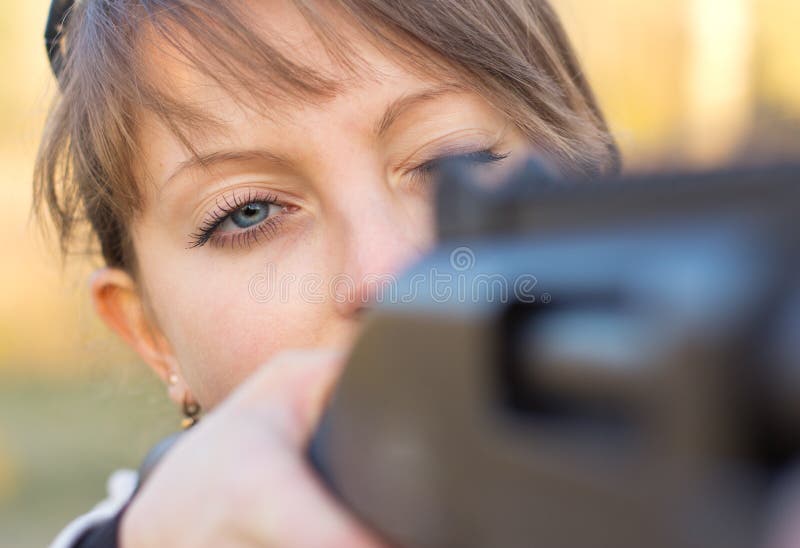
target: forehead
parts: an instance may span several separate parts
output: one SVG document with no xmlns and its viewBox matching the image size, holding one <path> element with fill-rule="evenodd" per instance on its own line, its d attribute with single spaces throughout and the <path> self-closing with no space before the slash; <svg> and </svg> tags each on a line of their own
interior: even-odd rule
<svg viewBox="0 0 800 548">
<path fill-rule="evenodd" d="M 301 110 L 327 105 L 343 96 L 353 96 L 377 85 L 430 81 L 456 83 L 454 79 L 433 68 L 439 60 L 430 55 L 428 64 L 411 63 L 345 15 L 321 2 L 311 11 L 300 9 L 290 0 L 273 0 L 265 2 L 232 2 L 236 9 L 222 8 L 216 3 L 215 13 L 197 18 L 170 13 L 167 19 L 155 18 L 140 36 L 138 70 L 141 75 L 145 112 L 190 141 L 224 130 L 235 109 L 281 122 Z"/>
</svg>

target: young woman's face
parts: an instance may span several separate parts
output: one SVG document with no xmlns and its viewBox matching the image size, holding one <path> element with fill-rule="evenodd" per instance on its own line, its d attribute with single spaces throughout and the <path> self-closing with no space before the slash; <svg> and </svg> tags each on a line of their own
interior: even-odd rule
<svg viewBox="0 0 800 548">
<path fill-rule="evenodd" d="M 425 250 L 432 242 L 431 162 L 442 157 L 467 154 L 485 169 L 505 169 L 525 154 L 530 145 L 512 123 L 475 93 L 413 75 L 353 35 L 354 44 L 379 76 L 344 86 L 341 94 L 331 100 L 291 107 L 281 103 L 270 117 L 240 105 L 233 97 L 181 64 L 168 64 L 163 55 L 154 59 L 182 94 L 225 120 L 225 128 L 192 143 L 205 161 L 199 165 L 176 137 L 153 117 L 144 118 L 139 137 L 144 153 L 142 167 L 156 184 L 145 186 L 145 209 L 132 226 L 143 294 L 193 396 L 205 407 L 213 406 L 258 366 L 282 349 L 350 344 L 371 291 L 378 287 L 374 276 L 395 273 Z M 295 57 L 320 70 L 336 70 L 297 13 L 272 8 L 264 16 L 271 28 L 292 30 L 282 37 L 297 46 Z"/>
</svg>

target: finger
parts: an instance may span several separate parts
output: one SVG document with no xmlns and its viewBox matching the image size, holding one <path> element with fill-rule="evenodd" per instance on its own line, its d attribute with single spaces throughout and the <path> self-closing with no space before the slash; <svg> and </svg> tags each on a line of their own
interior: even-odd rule
<svg viewBox="0 0 800 548">
<path fill-rule="evenodd" d="M 297 448 L 303 447 L 314 430 L 331 392 L 345 365 L 345 355 L 343 351 L 332 349 L 302 349 L 283 352 L 262 367 L 236 391 L 230 400 L 230 405 L 251 415 L 251 419 L 268 421 L 274 433 L 285 437 L 290 446 Z"/>
<path fill-rule="evenodd" d="M 265 482 L 276 495 L 262 505 L 253 509 L 256 513 L 251 523 L 257 523 L 260 529 L 255 532 L 255 538 L 292 539 L 291 546 L 315 548 L 319 547 L 374 548 L 384 546 L 382 541 L 342 508 L 322 486 L 303 460 L 297 459 L 296 454 L 286 452 L 281 456 L 275 455 L 270 459 L 269 476 Z"/>
<path fill-rule="evenodd" d="M 270 496 L 257 497 L 253 504 L 243 505 L 255 513 L 248 519 L 240 521 L 255 527 L 245 532 L 254 539 L 292 539 L 291 545 L 301 547 L 336 546 L 360 548 L 382 546 L 379 540 L 339 505 L 319 481 L 304 458 L 299 458 L 318 420 L 330 393 L 345 364 L 345 354 L 335 350 L 288 350 L 264 365 L 231 400 L 235 408 L 252 427 L 274 441 L 268 460 L 263 469 L 264 476 L 258 479 L 258 484 L 268 486 Z"/>
</svg>

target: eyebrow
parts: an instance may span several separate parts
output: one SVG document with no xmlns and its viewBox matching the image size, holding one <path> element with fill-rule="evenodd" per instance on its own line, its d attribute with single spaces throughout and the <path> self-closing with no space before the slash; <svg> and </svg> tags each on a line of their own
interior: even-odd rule
<svg viewBox="0 0 800 548">
<path fill-rule="evenodd" d="M 197 154 L 179 163 L 166 180 L 167 185 L 185 171 L 200 169 L 208 170 L 217 165 L 232 162 L 260 161 L 287 167 L 292 162 L 288 159 L 264 149 L 254 149 L 252 150 L 238 150 L 216 151 L 205 154 Z M 390 103 L 373 129 L 374 135 L 379 139 L 383 137 L 400 117 L 409 110 L 421 104 L 431 101 L 449 93 L 463 91 L 464 88 L 455 84 L 448 84 L 429 88 L 397 98 Z"/>
<path fill-rule="evenodd" d="M 383 115 L 374 128 L 374 134 L 379 139 L 385 135 L 396 121 L 399 118 L 408 110 L 422 103 L 436 99 L 446 94 L 465 90 L 462 86 L 451 83 L 432 88 L 422 90 L 418 92 L 406 95 L 392 101 L 386 109 Z"/>
<path fill-rule="evenodd" d="M 283 166 L 287 165 L 291 162 L 288 159 L 268 151 L 259 149 L 252 150 L 243 150 L 217 151 L 206 154 L 195 155 L 188 159 L 179 163 L 177 167 L 167 179 L 165 184 L 169 184 L 172 180 L 176 178 L 185 171 L 201 168 L 205 170 L 209 170 L 216 165 L 233 162 L 261 161 Z"/>
</svg>

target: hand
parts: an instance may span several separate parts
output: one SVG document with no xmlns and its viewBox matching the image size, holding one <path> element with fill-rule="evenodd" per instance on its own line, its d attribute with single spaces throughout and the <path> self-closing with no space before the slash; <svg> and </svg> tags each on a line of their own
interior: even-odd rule
<svg viewBox="0 0 800 548">
<path fill-rule="evenodd" d="M 162 546 L 238 546 L 341 547 L 364 548 L 381 546 L 378 540 L 346 513 L 326 491 L 307 464 L 305 455 L 307 443 L 317 423 L 328 395 L 344 364 L 343 354 L 321 350 L 299 350 L 282 353 L 261 368 L 197 425 L 187 432 L 163 458 L 123 515 L 119 541 L 123 548 Z"/>
</svg>

